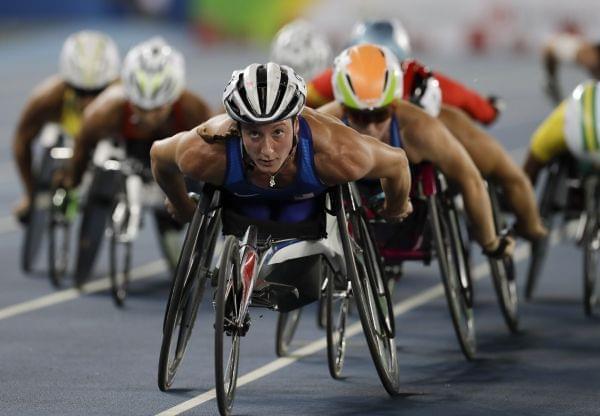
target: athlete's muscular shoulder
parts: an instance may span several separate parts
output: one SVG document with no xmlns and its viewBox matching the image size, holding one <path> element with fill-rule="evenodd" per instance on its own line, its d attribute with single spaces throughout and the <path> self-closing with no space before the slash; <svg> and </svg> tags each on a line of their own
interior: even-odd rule
<svg viewBox="0 0 600 416">
<path fill-rule="evenodd" d="M 57 75 L 55 75 L 46 79 L 34 88 L 27 102 L 22 118 L 25 120 L 35 119 L 37 121 L 58 121 L 61 113 L 64 95 L 68 87 L 62 78 Z"/>
<path fill-rule="evenodd" d="M 93 100 L 86 108 L 84 112 L 83 129 L 88 132 L 93 129 L 95 134 L 108 135 L 116 133 L 122 125 L 124 114 L 124 109 L 127 104 L 127 97 L 124 89 L 121 84 L 115 84 L 108 87 Z"/>
<path fill-rule="evenodd" d="M 190 129 L 206 121 L 211 115 L 211 110 L 209 105 L 198 95 L 187 89 L 182 92 L 180 99 L 181 106 L 184 112 L 184 121 L 186 125 L 185 128 Z"/>
<path fill-rule="evenodd" d="M 414 104 L 404 101 L 398 101 L 394 103 L 394 110 L 404 145 L 404 148 L 411 163 L 419 163 L 425 160 L 435 161 L 432 153 L 436 147 L 443 147 L 444 137 L 449 133 L 438 119 L 433 117 Z"/>
<path fill-rule="evenodd" d="M 376 145 L 376 140 L 368 136 L 364 136 L 340 122 L 337 117 L 310 109 L 305 109 L 301 114 L 308 123 L 312 132 L 315 166 L 318 174 L 322 181 L 329 185 L 344 183 L 362 178 L 372 169 L 372 162 L 373 156 L 370 146 Z"/>
<path fill-rule="evenodd" d="M 157 142 L 153 147 L 153 152 L 159 152 L 174 160 L 183 174 L 197 180 L 219 185 L 223 183 L 225 175 L 227 158 L 225 141 L 237 134 L 236 124 L 227 114 L 221 114 L 211 118 L 200 125 L 186 132 L 180 133 L 167 139 Z"/>
</svg>

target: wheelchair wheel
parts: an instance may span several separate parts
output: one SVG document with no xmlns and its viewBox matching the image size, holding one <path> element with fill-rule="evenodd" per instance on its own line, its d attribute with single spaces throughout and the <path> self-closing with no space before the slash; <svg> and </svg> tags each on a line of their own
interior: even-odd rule
<svg viewBox="0 0 600 416">
<path fill-rule="evenodd" d="M 50 190 L 51 186 L 50 182 L 53 175 L 55 163 L 50 154 L 50 148 L 44 150 L 45 151 L 40 162 L 39 170 L 36 175 L 27 226 L 25 232 L 21 254 L 21 268 L 26 273 L 31 272 L 38 257 L 45 233 L 48 229 L 52 195 Z"/>
<path fill-rule="evenodd" d="M 564 186 L 564 177 L 566 173 L 566 168 L 560 160 L 550 166 L 539 200 L 539 209 L 541 218 L 549 233 L 547 237 L 532 244 L 531 249 L 530 262 L 527 273 L 527 278 L 525 290 L 525 299 L 530 300 L 537 285 L 549 247 L 550 239 L 550 234 L 554 226 L 555 218 L 555 193 Z"/>
<path fill-rule="evenodd" d="M 337 219 L 346 262 L 346 266 L 363 329 L 373 361 L 383 386 L 390 395 L 395 395 L 399 393 L 399 371 L 394 337 L 390 336 L 391 322 L 394 318 L 387 308 L 389 304 L 389 293 L 385 284 L 383 272 L 377 259 L 376 247 L 369 232 L 365 232 L 368 228 L 368 224 L 360 207 L 355 206 L 356 201 L 353 200 L 351 192 L 347 192 L 346 198 L 349 205 L 347 213 L 342 196 L 342 190 L 338 188 L 336 199 Z"/>
<path fill-rule="evenodd" d="M 348 281 L 342 281 L 326 264 L 327 272 L 327 278 L 325 303 L 327 339 L 327 348 L 328 364 L 330 375 L 335 379 L 340 379 L 344 363 L 346 346 L 346 327 L 351 291 L 350 286 Z"/>
<path fill-rule="evenodd" d="M 64 189 L 59 189 L 54 192 L 53 200 L 51 204 L 49 216 L 48 250 L 48 267 L 50 280 L 53 286 L 57 288 L 61 287 L 63 281 L 67 271 L 69 258 L 70 220 L 69 220 L 62 204 L 64 198 L 68 198 Z"/>
<path fill-rule="evenodd" d="M 445 197 L 442 192 L 430 197 L 429 205 L 434 242 L 446 297 L 456 335 L 463 353 L 466 358 L 470 360 L 474 358 L 476 351 L 476 342 L 472 298 L 472 287 L 462 244 L 458 221 L 458 216 L 452 200 Z"/>
<path fill-rule="evenodd" d="M 512 256 L 501 259 L 488 258 L 493 282 L 496 293 L 502 314 L 507 325 L 510 331 L 514 333 L 518 332 L 518 296 L 516 283 L 514 261 Z M 502 213 L 497 191 L 494 184 L 488 183 L 488 190 L 492 207 L 495 229 L 497 234 L 503 232 L 507 226 L 505 219 Z"/>
<path fill-rule="evenodd" d="M 110 266 L 111 294 L 116 305 L 120 307 L 124 305 L 128 290 L 130 275 L 132 242 L 126 236 L 127 228 L 129 220 L 129 208 L 123 193 L 119 198 L 111 217 L 110 231 L 110 252 L 109 257 Z"/>
<path fill-rule="evenodd" d="M 220 217 L 219 210 L 211 208 L 213 193 L 206 193 L 202 198 L 188 228 L 171 287 L 164 318 L 162 339 L 158 370 L 158 385 L 161 391 L 165 391 L 172 385 L 173 379 L 185 353 L 191 335 L 206 283 L 210 273 L 210 267 L 216 241 L 220 227 Z"/>
<path fill-rule="evenodd" d="M 237 382 L 239 363 L 240 340 L 244 330 L 244 318 L 240 316 L 241 302 L 241 285 L 239 244 L 237 239 L 233 236 L 229 236 L 225 243 L 218 272 L 218 285 L 215 300 L 216 315 L 215 320 L 215 370 L 216 394 L 220 415 L 231 415 Z"/>
<path fill-rule="evenodd" d="M 278 317 L 276 335 L 276 353 L 280 358 L 288 355 L 290 345 L 300 320 L 302 309 L 298 308 L 289 312 L 280 312 Z"/>
<path fill-rule="evenodd" d="M 583 238 L 584 260 L 584 311 L 587 316 L 591 316 L 598 312 L 598 308 L 600 301 L 600 220 L 598 210 L 598 178 L 588 178 L 586 182 L 585 194 L 586 202 L 586 225 Z"/>
</svg>

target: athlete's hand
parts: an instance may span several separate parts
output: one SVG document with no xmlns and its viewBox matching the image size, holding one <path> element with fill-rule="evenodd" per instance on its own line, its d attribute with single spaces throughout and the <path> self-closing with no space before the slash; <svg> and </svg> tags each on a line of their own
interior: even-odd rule
<svg viewBox="0 0 600 416">
<path fill-rule="evenodd" d="M 13 209 L 13 213 L 18 221 L 25 225 L 28 221 L 29 214 L 30 208 L 30 198 L 26 195 L 21 198 L 21 199 Z"/>
<path fill-rule="evenodd" d="M 383 205 L 383 206 L 378 212 L 378 214 L 385 218 L 389 222 L 401 222 L 413 212 L 413 207 L 409 198 L 400 209 L 393 207 L 389 207 L 386 200 Z"/>
<path fill-rule="evenodd" d="M 506 257 L 510 257 L 513 255 L 516 243 L 514 239 L 508 235 L 503 235 L 498 237 L 492 242 L 483 246 L 483 252 L 486 256 L 500 259 Z"/>
<path fill-rule="evenodd" d="M 188 196 L 183 206 L 179 207 L 175 207 L 169 199 L 165 197 L 165 206 L 169 214 L 177 221 L 183 224 L 188 223 L 192 218 L 194 214 L 197 204 L 195 200 Z"/>
</svg>

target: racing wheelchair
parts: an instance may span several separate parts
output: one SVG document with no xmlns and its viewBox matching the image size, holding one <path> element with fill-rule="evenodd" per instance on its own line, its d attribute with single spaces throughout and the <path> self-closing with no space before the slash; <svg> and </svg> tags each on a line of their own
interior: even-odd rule
<svg viewBox="0 0 600 416">
<path fill-rule="evenodd" d="M 576 160 L 571 154 L 565 154 L 552 161 L 548 167 L 539 198 L 539 208 L 541 217 L 549 231 L 556 229 L 559 221 L 566 223 L 572 220 L 578 221 L 576 241 L 583 248 L 583 302 L 585 315 L 590 316 L 597 312 L 600 299 L 600 179 L 598 171 L 586 164 Z M 551 238 L 549 233 L 547 238 L 532 246 L 531 258 L 528 270 L 525 295 L 527 299 L 531 299 L 543 270 L 543 264 L 547 255 Z"/>
<path fill-rule="evenodd" d="M 212 186 L 206 186 L 187 232 L 166 308 L 158 373 L 158 386 L 164 392 L 171 386 L 188 344 L 205 287 L 210 280 L 217 284 L 213 302 L 215 310 L 215 371 L 217 400 L 221 414 L 229 414 L 232 408 L 237 382 L 241 339 L 251 327 L 249 307 L 261 307 L 288 313 L 321 297 L 321 285 L 326 284 L 328 310 L 327 329 L 329 369 L 332 377 L 339 377 L 343 367 L 346 341 L 345 334 L 348 302 L 353 299 L 356 304 L 370 353 L 383 386 L 390 395 L 399 392 L 399 372 L 396 354 L 394 318 L 390 295 L 385 283 L 379 255 L 361 202 L 349 184 L 331 189 L 321 202 L 323 208 L 317 217 L 299 223 L 287 224 L 249 220 L 227 208 L 227 198 Z M 221 230 L 226 235 L 218 267 L 213 267 L 216 242 Z"/>
</svg>

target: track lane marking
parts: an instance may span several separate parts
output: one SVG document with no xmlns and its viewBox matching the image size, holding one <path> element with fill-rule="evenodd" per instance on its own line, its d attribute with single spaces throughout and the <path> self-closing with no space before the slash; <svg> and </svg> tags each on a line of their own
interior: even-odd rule
<svg viewBox="0 0 600 416">
<path fill-rule="evenodd" d="M 79 290 L 74 288 L 66 289 L 34 299 L 26 301 L 0 309 L 0 320 L 20 315 L 79 298 L 85 295 L 99 292 L 107 290 L 111 287 L 110 278 L 107 276 L 100 279 L 87 283 Z M 146 279 L 167 270 L 165 262 L 161 259 L 133 268 L 130 272 L 130 280 L 134 281 Z"/>
</svg>

